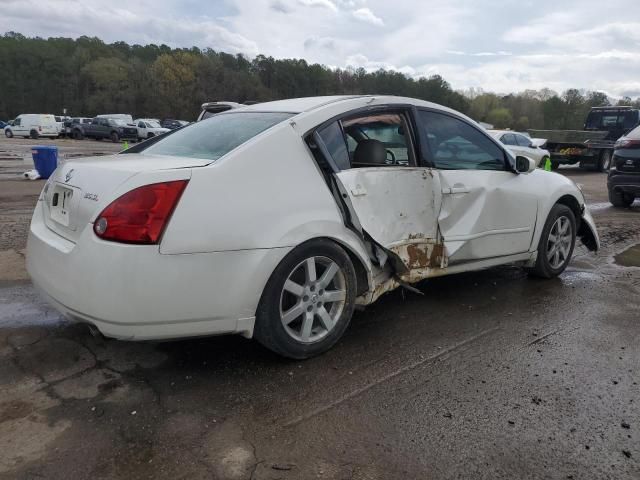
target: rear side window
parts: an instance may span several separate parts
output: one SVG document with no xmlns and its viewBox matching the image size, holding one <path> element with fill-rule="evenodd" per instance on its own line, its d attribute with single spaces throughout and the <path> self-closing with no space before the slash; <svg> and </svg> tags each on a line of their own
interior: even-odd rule
<svg viewBox="0 0 640 480">
<path fill-rule="evenodd" d="M 523 135 L 514 135 L 516 139 L 518 145 L 524 147 L 529 147 L 531 144 L 530 140 L 526 137 Z"/>
<path fill-rule="evenodd" d="M 340 170 L 349 169 L 350 167 L 350 162 L 349 155 L 342 130 L 338 122 L 333 122 L 328 126 L 318 131 L 318 133 L 324 142 L 331 156 Z"/>
<path fill-rule="evenodd" d="M 166 137 L 142 151 L 147 154 L 158 155 L 178 156 L 216 160 L 265 130 L 293 116 L 295 114 L 280 112 L 241 112 L 216 115 L 204 121 L 194 123 Z"/>
<path fill-rule="evenodd" d="M 448 115 L 430 111 L 420 111 L 419 116 L 424 133 L 427 138 L 427 145 L 423 145 L 425 157 L 431 160 L 436 168 L 460 170 L 472 169 L 477 170 L 506 170 L 505 156 L 503 150 L 497 145 L 485 134 L 463 121 Z"/>
<path fill-rule="evenodd" d="M 517 145 L 516 139 L 515 138 L 513 134 L 504 134 L 501 138 L 501 142 L 506 145 L 510 145 L 513 146 Z"/>
</svg>

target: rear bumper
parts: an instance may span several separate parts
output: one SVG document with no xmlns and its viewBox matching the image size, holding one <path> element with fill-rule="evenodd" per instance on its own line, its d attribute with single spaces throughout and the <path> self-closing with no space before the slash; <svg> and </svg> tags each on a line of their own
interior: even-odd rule
<svg viewBox="0 0 640 480">
<path fill-rule="evenodd" d="M 630 172 L 618 173 L 608 176 L 607 182 L 607 186 L 610 191 L 619 191 L 636 195 L 640 195 L 640 172 L 636 173 Z"/>
<path fill-rule="evenodd" d="M 53 306 L 70 319 L 94 325 L 104 336 L 130 340 L 145 340 L 239 333 L 247 337 L 252 336 L 257 305 L 268 277 L 288 249 L 273 249 L 170 255 L 159 254 L 158 246 L 134 246 L 101 241 L 93 234 L 91 225 L 86 226 L 77 244 L 70 242 L 47 228 L 43 220 L 42 207 L 39 201 L 30 228 L 27 249 L 27 269 L 36 288 L 41 291 Z"/>
</svg>

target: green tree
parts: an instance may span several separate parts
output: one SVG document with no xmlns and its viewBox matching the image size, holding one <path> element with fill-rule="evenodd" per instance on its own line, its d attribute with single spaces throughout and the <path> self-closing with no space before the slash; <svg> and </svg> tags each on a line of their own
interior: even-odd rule
<svg viewBox="0 0 640 480">
<path fill-rule="evenodd" d="M 511 113 L 508 109 L 502 107 L 500 108 L 495 108 L 489 112 L 487 116 L 486 121 L 491 124 L 498 129 L 510 128 L 513 123 L 513 119 Z"/>
</svg>

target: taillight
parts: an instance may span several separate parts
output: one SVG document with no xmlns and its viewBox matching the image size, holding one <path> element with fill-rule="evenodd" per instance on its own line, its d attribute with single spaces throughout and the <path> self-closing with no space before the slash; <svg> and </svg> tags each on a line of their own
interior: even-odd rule
<svg viewBox="0 0 640 480">
<path fill-rule="evenodd" d="M 622 139 L 620 139 L 615 143 L 614 148 L 618 149 L 621 148 L 630 148 L 635 149 L 640 148 L 640 140 Z"/>
<path fill-rule="evenodd" d="M 180 180 L 147 185 L 131 190 L 109 204 L 97 217 L 93 228 L 96 235 L 102 239 L 124 243 L 141 244 L 157 244 L 187 184 L 189 180 Z"/>
</svg>

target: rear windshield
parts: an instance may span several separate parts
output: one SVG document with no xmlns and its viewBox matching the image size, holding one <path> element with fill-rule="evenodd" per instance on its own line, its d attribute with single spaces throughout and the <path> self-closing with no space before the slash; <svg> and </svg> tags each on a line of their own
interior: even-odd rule
<svg viewBox="0 0 640 480">
<path fill-rule="evenodd" d="M 640 125 L 625 135 L 627 138 L 636 139 L 640 139 Z"/>
<path fill-rule="evenodd" d="M 217 115 L 203 121 L 192 124 L 166 137 L 144 150 L 145 154 L 176 156 L 216 160 L 265 130 L 291 117 L 293 113 L 271 112 L 242 112 Z"/>
<path fill-rule="evenodd" d="M 585 128 L 589 130 L 606 130 L 618 128 L 632 128 L 638 123 L 638 110 L 629 110 L 627 111 L 593 111 L 589 113 L 586 122 Z"/>
</svg>

